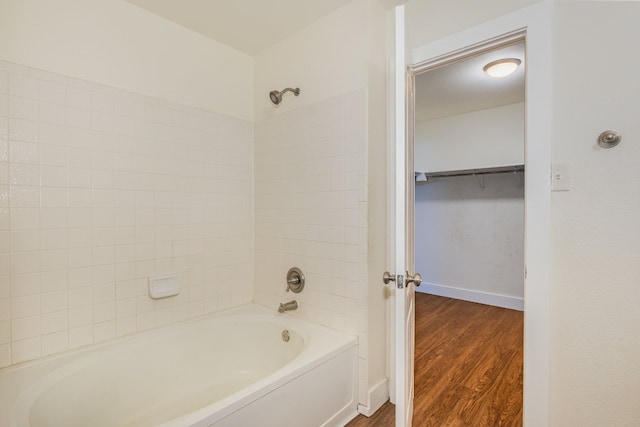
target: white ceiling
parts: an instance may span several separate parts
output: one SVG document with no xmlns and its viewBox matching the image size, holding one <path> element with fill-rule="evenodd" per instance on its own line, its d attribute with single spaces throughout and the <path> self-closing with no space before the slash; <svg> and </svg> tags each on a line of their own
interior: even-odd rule
<svg viewBox="0 0 640 427">
<path fill-rule="evenodd" d="M 333 11 L 351 2 L 353 0 L 179 0 L 125 0 L 133 4 L 222 43 L 253 56 L 267 48 L 292 35 L 308 25 Z M 397 0 L 379 0 L 386 8 L 404 2 Z"/>
<path fill-rule="evenodd" d="M 416 105 L 415 109 L 416 121 L 422 121 L 507 105 L 524 101 L 525 91 L 525 56 L 524 43 L 486 53 L 430 71 L 416 76 Z M 493 78 L 488 76 L 483 72 L 483 68 L 488 62 L 504 58 L 518 58 L 523 62 L 515 73 L 505 78 Z"/>
</svg>

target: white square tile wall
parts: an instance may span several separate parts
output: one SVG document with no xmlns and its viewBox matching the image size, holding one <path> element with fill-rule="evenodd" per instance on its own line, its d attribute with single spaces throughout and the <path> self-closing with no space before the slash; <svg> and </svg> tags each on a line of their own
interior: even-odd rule
<svg viewBox="0 0 640 427">
<path fill-rule="evenodd" d="M 255 246 L 255 302 L 276 309 L 281 302 L 296 299 L 300 307 L 291 314 L 360 337 L 360 365 L 366 367 L 367 349 L 367 270 L 366 125 L 366 97 L 363 89 L 262 121 L 255 124 Z M 299 294 L 286 292 L 286 273 L 293 265 L 301 268 L 306 278 L 305 289 Z M 367 385 L 367 369 L 361 369 L 360 382 Z M 366 396 L 367 386 L 361 392 Z"/>
<path fill-rule="evenodd" d="M 0 367 L 14 364 L 252 301 L 254 252 L 253 145 L 252 124 L 188 107 L 10 63 L 0 62 Z M 180 296 L 156 301 L 147 298 L 147 276 L 177 275 L 181 289 Z"/>
</svg>

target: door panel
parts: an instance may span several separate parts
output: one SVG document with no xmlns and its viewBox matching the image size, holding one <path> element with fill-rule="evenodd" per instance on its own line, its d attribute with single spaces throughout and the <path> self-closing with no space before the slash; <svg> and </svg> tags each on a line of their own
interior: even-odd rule
<svg viewBox="0 0 640 427">
<path fill-rule="evenodd" d="M 396 39 L 395 47 L 394 82 L 395 98 L 394 102 L 395 112 L 395 258 L 396 279 L 394 284 L 395 298 L 395 379 L 396 427 L 410 427 L 412 423 L 413 407 L 414 375 L 414 284 L 406 281 L 405 272 L 413 272 L 412 251 L 413 246 L 412 229 L 413 210 L 407 207 L 407 201 L 412 207 L 413 199 L 413 167 L 407 160 L 412 160 L 411 152 L 407 152 L 407 87 L 407 61 L 405 41 L 405 29 L 404 6 L 398 6 L 395 11 Z M 408 179 L 410 171 L 411 179 Z"/>
</svg>

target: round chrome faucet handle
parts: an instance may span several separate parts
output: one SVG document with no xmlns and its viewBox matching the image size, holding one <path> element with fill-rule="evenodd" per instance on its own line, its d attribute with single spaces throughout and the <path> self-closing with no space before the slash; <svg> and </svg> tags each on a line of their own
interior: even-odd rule
<svg viewBox="0 0 640 427">
<path fill-rule="evenodd" d="M 304 289 L 305 281 L 305 277 L 303 273 L 300 269 L 296 267 L 292 267 L 287 273 L 286 277 L 287 285 L 287 291 L 291 291 L 295 293 L 299 293 Z"/>
</svg>

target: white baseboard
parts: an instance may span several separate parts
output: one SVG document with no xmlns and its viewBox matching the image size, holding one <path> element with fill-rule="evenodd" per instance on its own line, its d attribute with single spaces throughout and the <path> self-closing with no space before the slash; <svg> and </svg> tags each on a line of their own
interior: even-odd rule
<svg viewBox="0 0 640 427">
<path fill-rule="evenodd" d="M 358 405 L 358 412 L 368 417 L 372 415 L 389 399 L 389 395 L 388 378 L 385 378 L 377 384 L 370 388 L 368 394 L 368 399 L 369 405 L 365 406 L 361 404 Z"/>
<path fill-rule="evenodd" d="M 524 302 L 523 298 L 514 297 L 466 289 L 447 286 L 428 283 L 423 282 L 422 284 L 416 291 L 429 294 L 457 299 L 484 304 L 516 310 L 520 311 L 524 311 Z"/>
<path fill-rule="evenodd" d="M 347 424 L 351 421 L 358 416 L 358 413 L 352 405 L 346 406 L 339 412 L 332 417 L 326 422 L 321 425 L 321 427 L 336 426 L 343 426 Z"/>
</svg>

